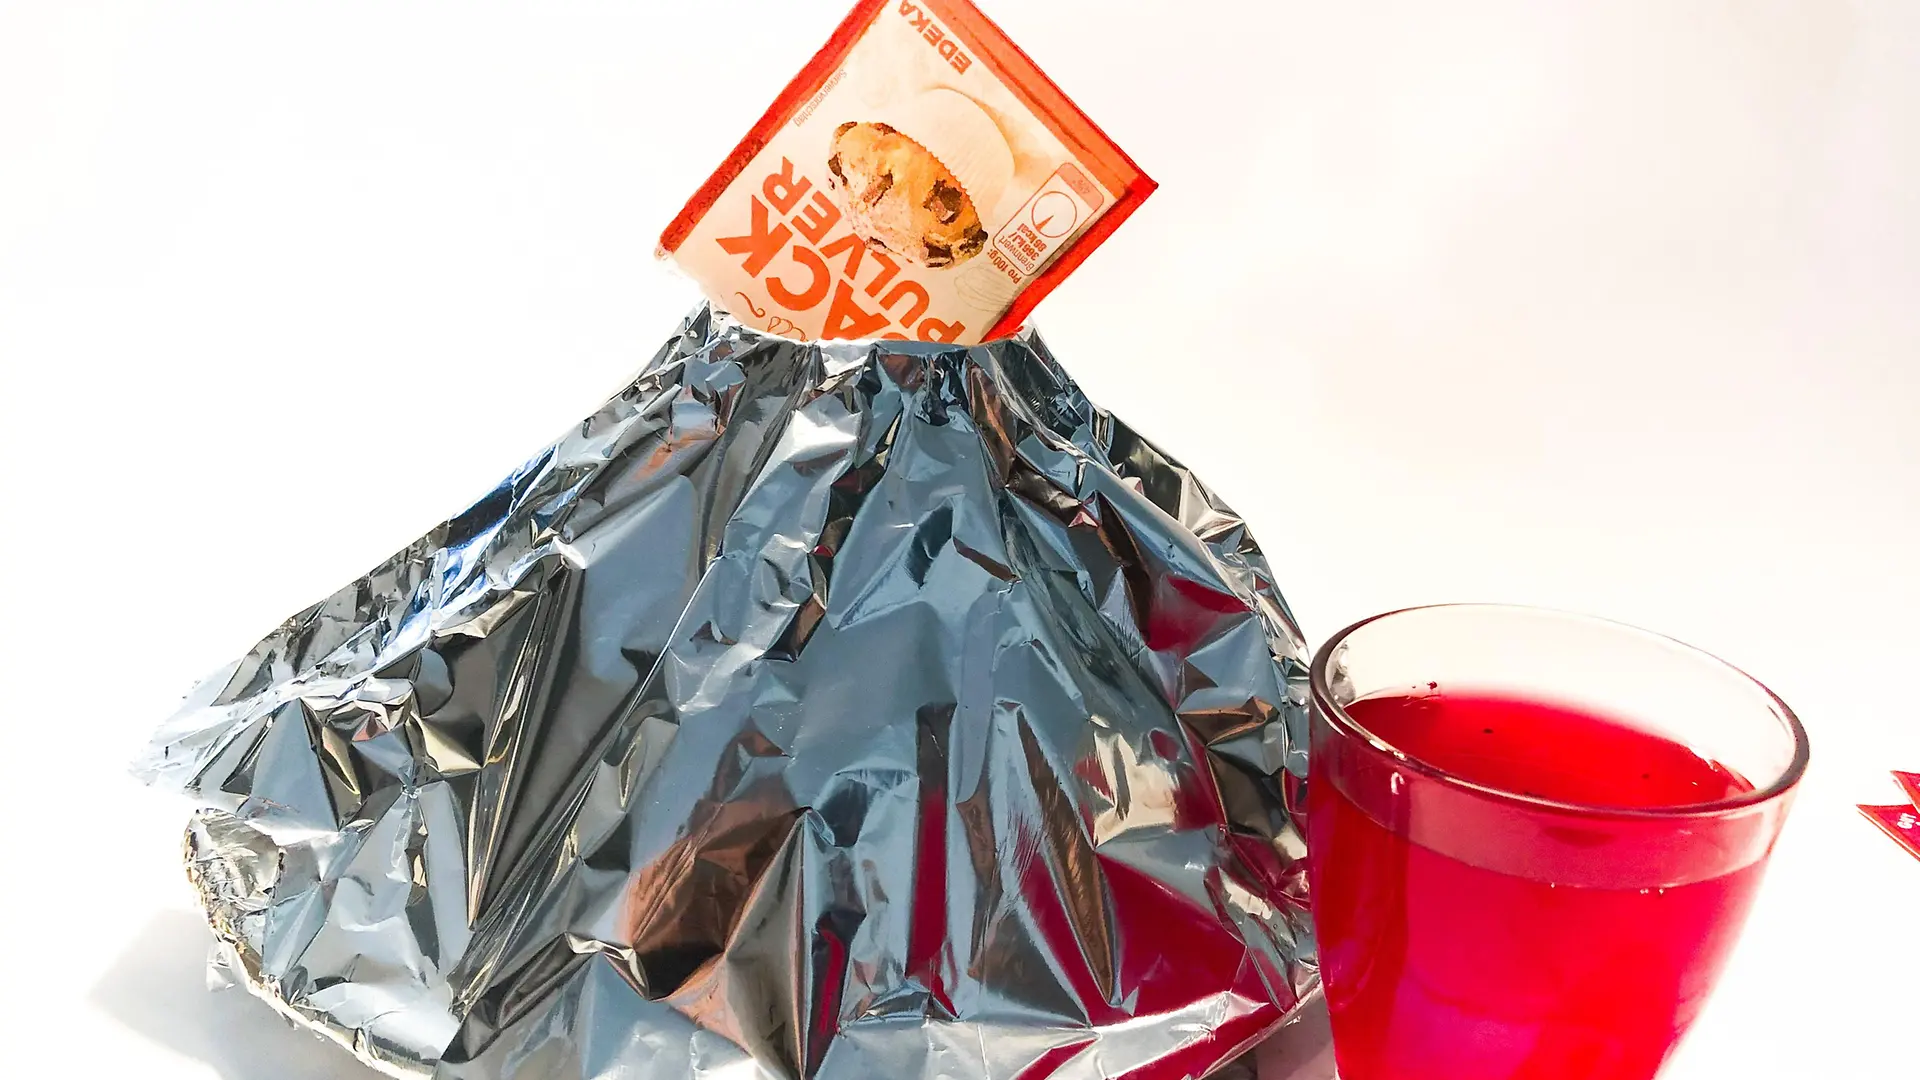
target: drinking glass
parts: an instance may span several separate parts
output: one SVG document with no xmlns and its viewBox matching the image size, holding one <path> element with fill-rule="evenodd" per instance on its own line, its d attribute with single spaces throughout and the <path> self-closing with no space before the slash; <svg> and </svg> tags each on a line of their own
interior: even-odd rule
<svg viewBox="0 0 1920 1080">
<path fill-rule="evenodd" d="M 1312 899 L 1340 1080 L 1648 1080 L 1657 1073 L 1705 1001 L 1743 922 L 1809 756 L 1804 729 L 1780 698 L 1730 664 L 1670 639 L 1597 618 L 1492 604 L 1407 609 L 1364 620 L 1335 635 L 1314 658 L 1311 675 L 1313 718 L 1307 819 Z"/>
</svg>

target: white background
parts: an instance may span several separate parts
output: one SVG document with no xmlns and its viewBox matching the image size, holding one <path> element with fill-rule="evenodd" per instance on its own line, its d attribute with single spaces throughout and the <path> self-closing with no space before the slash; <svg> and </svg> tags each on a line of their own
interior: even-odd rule
<svg viewBox="0 0 1920 1080">
<path fill-rule="evenodd" d="M 1920 870 L 1850 806 L 1895 795 L 1884 769 L 1920 766 L 1913 671 L 1920 645 L 1920 10 L 1913 0 L 1357 3 L 996 0 L 989 10 L 1165 186 L 1038 315 L 1051 345 L 1094 397 L 1188 460 L 1254 523 L 1311 638 L 1385 607 L 1453 599 L 1507 600 L 1590 610 L 1675 633 L 1749 668 L 1800 709 L 1816 758 L 1741 950 L 1672 1078 L 1897 1076 L 1920 945 Z M 202 932 L 174 860 L 183 807 L 134 787 L 121 768 L 190 681 L 471 499 L 624 381 L 697 297 L 651 255 L 659 230 L 836 22 L 842 0 L 495 4 L 0 0 L 0 547 L 8 607 L 0 621 L 1 1018 L 10 1075 L 311 1080 L 362 1075 L 241 996 L 201 994 Z"/>
</svg>

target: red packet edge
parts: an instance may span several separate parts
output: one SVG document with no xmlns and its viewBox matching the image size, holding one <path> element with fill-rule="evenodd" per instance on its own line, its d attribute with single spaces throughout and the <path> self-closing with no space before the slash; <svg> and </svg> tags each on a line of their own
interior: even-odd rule
<svg viewBox="0 0 1920 1080">
<path fill-rule="evenodd" d="M 1898 821 L 1904 816 L 1920 826 L 1920 811 L 1911 805 L 1897 805 L 1889 806 L 1861 804 L 1857 808 L 1870 821 L 1916 859 L 1920 859 L 1920 835 L 1902 828 Z"/>
<path fill-rule="evenodd" d="M 1920 773 L 1896 771 L 1891 773 L 1916 808 L 1920 810 Z"/>
</svg>

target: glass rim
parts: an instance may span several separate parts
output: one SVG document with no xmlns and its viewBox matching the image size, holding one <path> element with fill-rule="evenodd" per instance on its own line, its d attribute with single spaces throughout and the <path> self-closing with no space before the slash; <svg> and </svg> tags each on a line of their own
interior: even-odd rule
<svg viewBox="0 0 1920 1080">
<path fill-rule="evenodd" d="M 1801 781 L 1810 760 L 1810 742 L 1796 713 L 1764 683 L 1735 665 L 1686 642 L 1616 620 L 1553 608 L 1497 603 L 1446 603 L 1412 606 L 1379 613 L 1350 624 L 1325 641 L 1312 658 L 1309 675 L 1310 693 L 1320 715 L 1342 736 L 1355 738 L 1427 778 L 1459 791 L 1528 808 L 1589 817 L 1659 820 L 1717 817 L 1774 801 L 1789 793 Z M 1326 679 L 1329 660 L 1354 633 L 1377 622 L 1414 612 L 1469 610 L 1561 618 L 1606 628 L 1678 649 L 1707 664 L 1730 674 L 1759 692 L 1783 722 L 1794 743 L 1794 758 L 1770 784 L 1743 793 L 1703 803 L 1658 807 L 1621 807 L 1556 800 L 1469 781 L 1403 750 L 1367 729 L 1334 700 Z"/>
</svg>

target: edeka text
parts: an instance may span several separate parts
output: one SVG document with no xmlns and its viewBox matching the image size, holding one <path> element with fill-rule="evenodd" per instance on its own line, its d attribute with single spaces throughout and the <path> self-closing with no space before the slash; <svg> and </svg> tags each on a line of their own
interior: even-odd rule
<svg viewBox="0 0 1920 1080">
<path fill-rule="evenodd" d="M 933 46 L 940 56 L 948 62 L 956 71 L 965 72 L 972 65 L 972 60 L 959 46 L 957 41 L 933 19 L 932 15 L 910 0 L 902 0 L 897 13 L 909 22 L 914 30 Z"/>
</svg>

